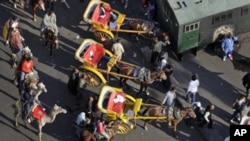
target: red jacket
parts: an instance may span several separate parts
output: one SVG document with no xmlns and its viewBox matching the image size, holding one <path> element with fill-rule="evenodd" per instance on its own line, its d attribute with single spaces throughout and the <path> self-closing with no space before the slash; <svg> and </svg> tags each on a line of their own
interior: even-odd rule
<svg viewBox="0 0 250 141">
<path fill-rule="evenodd" d="M 28 61 L 29 60 L 24 60 L 21 66 L 21 71 L 26 72 L 24 73 L 28 73 L 33 70 L 33 61 L 32 60 Z"/>
</svg>

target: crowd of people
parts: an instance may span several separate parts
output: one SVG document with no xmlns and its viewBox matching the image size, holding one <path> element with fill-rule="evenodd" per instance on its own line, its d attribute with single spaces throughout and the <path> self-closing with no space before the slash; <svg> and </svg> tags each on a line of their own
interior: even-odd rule
<svg viewBox="0 0 250 141">
<path fill-rule="evenodd" d="M 25 78 L 26 75 L 32 72 L 36 72 L 34 64 L 33 55 L 27 48 L 28 48 L 24 43 L 24 39 L 18 29 L 19 19 L 17 18 L 10 18 L 5 24 L 4 33 L 5 31 L 4 37 L 6 45 L 9 45 L 12 52 L 13 60 L 18 55 L 20 59 L 15 59 L 17 72 L 16 77 L 18 83 L 17 85 L 19 89 L 23 115 L 23 119 L 29 119 L 31 109 L 33 102 L 34 95 L 33 91 L 28 85 L 24 84 Z M 111 138 L 105 131 L 106 125 L 102 116 L 98 112 L 97 103 L 98 97 L 90 96 L 84 107 L 77 117 L 75 123 L 77 125 L 76 134 L 80 139 L 83 130 L 87 130 L 93 133 L 97 132 L 108 140 Z M 205 125 L 209 128 L 213 128 L 213 112 L 215 108 L 215 105 L 211 103 L 205 108 L 202 107 L 200 102 L 198 102 L 196 97 L 200 83 L 198 76 L 194 73 L 189 82 L 186 94 L 186 99 L 188 103 L 193 105 L 200 127 L 204 127 Z M 152 42 L 151 50 L 152 54 L 150 61 L 153 66 L 157 66 L 156 68 L 160 70 L 165 70 L 168 77 L 174 72 L 168 61 L 168 55 L 163 48 L 169 44 L 169 40 L 163 40 L 157 37 L 155 37 Z M 247 73 L 242 79 L 243 85 L 246 89 L 246 96 L 240 96 L 233 104 L 233 108 L 234 112 L 230 118 L 230 122 L 233 123 L 237 120 L 241 124 L 246 124 L 245 121 L 248 117 L 250 110 L 250 101 L 248 100 L 250 84 L 250 73 Z M 70 75 L 68 83 L 68 88 L 71 93 L 76 96 L 77 100 L 81 100 L 86 92 L 87 82 L 88 77 L 86 73 L 81 72 L 75 67 Z M 223 53 L 222 58 L 223 62 L 228 58 L 233 61 L 232 53 L 234 48 L 234 42 L 238 40 L 238 38 L 230 33 L 222 41 L 221 45 Z M 41 25 L 41 36 L 43 36 L 46 28 L 52 28 L 56 37 L 59 33 L 56 21 L 57 21 L 55 13 L 49 9 L 43 19 Z M 161 104 L 166 106 L 164 112 L 167 116 L 172 107 L 174 108 L 177 98 L 176 91 L 178 90 L 173 86 L 168 89 L 164 98 Z M 121 39 L 117 39 L 112 46 L 111 51 L 118 56 L 118 61 L 122 60 L 122 56 L 126 53 Z M 144 4 L 147 9 L 145 14 L 148 20 L 155 20 L 156 5 L 153 0 L 149 0 Z M 102 9 L 102 16 L 105 16 L 105 9 Z M 168 126 L 172 126 L 170 122 Z M 111 22 L 116 20 L 114 18 Z"/>
</svg>

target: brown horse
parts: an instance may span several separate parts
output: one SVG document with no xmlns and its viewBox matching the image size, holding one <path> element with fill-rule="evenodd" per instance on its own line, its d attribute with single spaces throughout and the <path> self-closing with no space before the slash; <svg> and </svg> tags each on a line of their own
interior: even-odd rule
<svg viewBox="0 0 250 141">
<path fill-rule="evenodd" d="M 36 12 L 37 8 L 39 8 L 43 10 L 44 12 L 45 10 L 45 5 L 44 0 L 31 0 L 31 2 L 33 13 L 32 12 L 33 16 L 33 19 L 36 23 L 37 19 Z"/>
<path fill-rule="evenodd" d="M 152 23 L 141 20 L 132 20 L 128 22 L 129 26 L 132 30 L 143 31 L 148 31 L 148 33 L 146 34 L 141 34 L 141 36 L 152 41 L 155 39 L 156 36 L 159 40 L 163 40 L 161 41 L 168 43 L 166 44 L 170 44 L 169 33 L 162 30 L 158 27 L 154 26 L 154 24 Z M 139 40 L 137 35 L 136 38 L 138 40 Z"/>
<path fill-rule="evenodd" d="M 164 71 L 162 70 L 158 70 L 160 71 L 150 72 L 149 71 L 150 75 L 147 79 L 144 75 L 141 79 L 132 79 L 132 81 L 138 84 L 140 84 L 140 88 L 138 94 L 140 94 L 143 90 L 144 87 L 144 91 L 147 92 L 148 83 L 149 84 L 150 84 L 154 82 L 155 80 L 159 79 L 166 80 L 167 78 L 167 77 Z M 137 68 L 136 67 L 124 64 L 120 66 L 119 71 L 122 74 L 127 76 L 131 76 L 132 78 L 134 72 Z M 129 90 L 129 87 L 127 83 L 125 82 L 129 79 L 128 78 L 122 77 L 120 77 L 120 85 L 122 88 L 122 85 L 124 82 L 127 87 Z M 142 69 L 144 68 L 140 68 L 140 72 Z"/>
<path fill-rule="evenodd" d="M 145 113 L 149 116 L 153 116 L 158 117 L 166 116 L 165 122 L 171 122 L 173 126 L 173 135 L 176 139 L 177 127 L 178 123 L 180 123 L 184 117 L 187 117 L 196 118 L 196 115 L 193 109 L 194 108 L 189 107 L 181 109 L 180 110 L 180 118 L 178 118 L 178 119 L 173 116 L 171 117 L 170 115 L 170 117 L 163 114 L 164 107 L 160 106 L 154 106 L 156 107 L 151 107 L 145 110 L 147 111 L 143 112 Z M 145 120 L 144 123 L 144 129 L 146 130 L 148 129 L 147 127 L 147 123 L 152 120 Z"/>
</svg>

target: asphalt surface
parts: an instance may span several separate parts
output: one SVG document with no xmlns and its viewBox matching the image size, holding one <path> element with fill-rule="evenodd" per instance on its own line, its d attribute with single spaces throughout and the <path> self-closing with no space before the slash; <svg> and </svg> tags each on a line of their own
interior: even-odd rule
<svg viewBox="0 0 250 141">
<path fill-rule="evenodd" d="M 185 55 L 182 62 L 177 61 L 173 53 L 169 51 L 170 57 L 169 61 L 175 65 L 175 70 L 170 82 L 178 88 L 178 96 L 182 99 L 192 74 L 194 73 L 198 74 L 201 84 L 197 100 L 201 101 L 203 106 L 212 103 L 216 105 L 215 114 L 215 125 L 213 130 L 191 128 L 182 122 L 178 125 L 178 139 L 172 137 L 172 129 L 167 127 L 165 123 L 152 123 L 148 125 L 149 131 L 142 130 L 143 121 L 137 121 L 139 127 L 124 135 L 118 135 L 114 140 L 121 141 L 149 141 L 153 140 L 186 141 L 223 140 L 229 133 L 229 128 L 228 119 L 232 112 L 231 105 L 234 99 L 245 92 L 241 83 L 241 79 L 245 72 L 239 71 L 234 69 L 234 64 L 230 61 L 222 62 L 221 58 L 211 49 L 206 49 L 198 52 L 196 57 L 189 54 Z M 71 9 L 67 9 L 61 2 L 56 2 L 55 6 L 60 36 L 60 49 L 56 50 L 54 56 L 50 58 L 48 49 L 44 47 L 44 41 L 39 37 L 40 33 L 39 30 L 41 19 L 45 13 L 40 10 L 37 12 L 38 18 L 37 22 L 32 22 L 31 9 L 16 9 L 7 1 L 0 3 L 0 11 L 1 15 L 0 22 L 2 26 L 6 20 L 14 15 L 21 19 L 20 27 L 26 43 L 31 49 L 35 57 L 35 63 L 41 80 L 46 86 L 48 93 L 43 93 L 39 98 L 42 102 L 46 104 L 48 111 L 55 103 L 66 108 L 73 109 L 76 102 L 76 97 L 70 94 L 67 89 L 67 85 L 68 75 L 72 66 L 78 67 L 81 64 L 74 59 L 74 54 L 76 49 L 84 38 L 93 38 L 89 25 L 82 21 L 82 16 L 84 9 L 87 5 L 88 1 L 81 2 L 79 1 L 67 1 Z M 13 116 L 14 110 L 12 106 L 19 97 L 16 87 L 11 83 L 14 76 L 14 71 L 10 66 L 9 62 L 10 56 L 10 51 L 9 47 L 0 42 L 0 101 L 1 105 L 0 110 L 0 133 L 2 141 L 16 140 L 20 141 L 37 140 L 37 127 L 35 123 L 31 124 L 31 129 L 25 129 L 20 119 L 21 126 L 18 129 L 13 126 L 14 120 Z M 78 114 L 81 110 L 81 108 L 65 114 L 60 114 L 53 123 L 46 125 L 43 129 L 43 140 L 50 141 L 55 141 L 59 140 L 66 141 L 78 140 L 74 134 L 75 130 L 72 124 Z M 116 38 L 122 38 L 126 53 L 123 60 L 146 67 L 152 67 L 149 63 L 150 49 L 149 50 L 150 42 L 140 37 L 140 43 L 136 42 L 135 37 L 122 33 L 117 33 Z M 108 0 L 112 7 L 132 18 L 145 18 L 143 8 L 141 8 L 141 1 L 129 1 L 129 10 L 124 10 L 119 0 Z M 164 93 L 168 90 L 160 82 L 156 82 L 149 87 L 152 100 L 158 102 L 164 97 Z M 247 45 L 249 41 L 248 35 L 240 35 L 241 47 L 238 51 L 237 57 L 247 56 L 248 49 Z M 87 87 L 86 96 L 99 94 L 100 87 L 97 88 Z M 138 90 L 139 86 L 131 82 L 130 85 L 135 89 L 125 90 L 128 94 L 135 95 Z M 117 79 L 112 77 L 109 83 L 112 86 L 119 87 Z M 111 46 L 106 46 L 108 50 Z M 76 38 L 79 34 L 80 38 Z M 143 94 L 139 96 L 145 97 Z"/>
</svg>

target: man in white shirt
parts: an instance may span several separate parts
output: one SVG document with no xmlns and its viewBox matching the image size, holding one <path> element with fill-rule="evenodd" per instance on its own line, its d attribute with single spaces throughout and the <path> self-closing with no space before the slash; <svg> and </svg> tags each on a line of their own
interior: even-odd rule
<svg viewBox="0 0 250 141">
<path fill-rule="evenodd" d="M 170 110 L 172 107 L 172 111 L 175 103 L 176 95 L 176 89 L 175 87 L 171 87 L 171 88 L 166 94 L 166 95 L 161 104 L 163 105 L 165 104 L 166 106 L 164 110 L 163 109 L 163 114 L 166 114 L 168 116 L 168 120 L 171 116 L 170 115 Z M 169 121 L 168 125 L 171 126 L 171 124 L 170 120 L 167 121 Z"/>
<path fill-rule="evenodd" d="M 187 91 L 187 99 L 189 103 L 194 103 L 196 100 L 196 95 L 198 91 L 198 88 L 200 84 L 199 80 L 198 80 L 196 75 L 192 75 L 191 82 L 190 80 L 189 85 Z"/>
<path fill-rule="evenodd" d="M 124 49 L 122 44 L 121 43 L 121 39 L 117 39 L 117 41 L 113 44 L 112 49 L 111 49 L 114 54 L 118 56 L 118 61 L 120 61 L 124 52 Z"/>
</svg>

